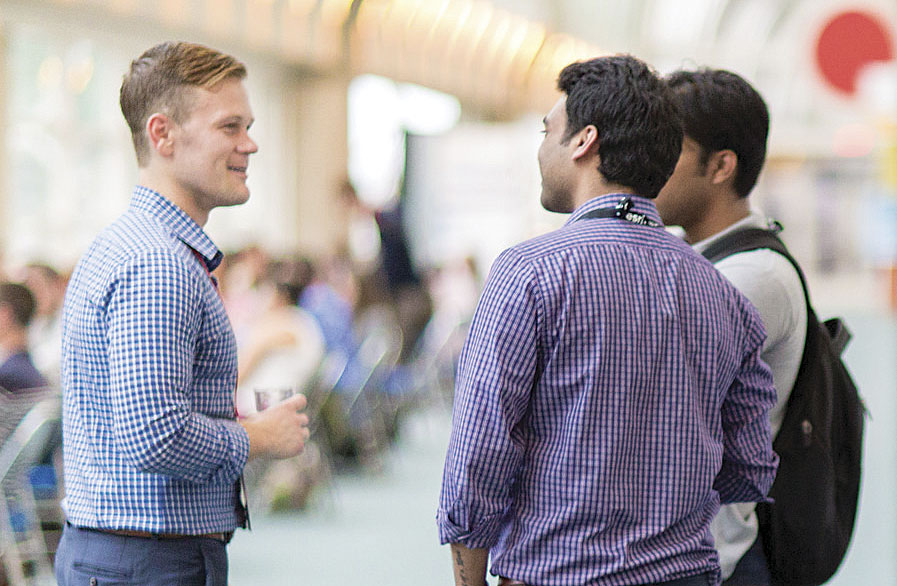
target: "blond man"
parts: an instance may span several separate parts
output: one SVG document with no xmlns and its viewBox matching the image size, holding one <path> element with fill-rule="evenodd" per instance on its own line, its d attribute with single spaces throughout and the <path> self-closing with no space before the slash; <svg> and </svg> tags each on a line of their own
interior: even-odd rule
<svg viewBox="0 0 897 586">
<path fill-rule="evenodd" d="M 64 306 L 62 368 L 66 527 L 55 559 L 58 584 L 189 584 L 227 585 L 227 544 L 236 528 L 247 526 L 247 515 L 241 499 L 240 478 L 248 458 L 292 456 L 301 451 L 308 436 L 304 397 L 299 396 L 263 413 L 238 421 L 233 407 L 237 370 L 236 342 L 212 275 L 223 255 L 202 229 L 212 208 L 242 204 L 250 197 L 246 183 L 249 158 L 258 148 L 248 133 L 253 117 L 244 83 L 246 67 L 234 58 L 198 44 L 166 43 L 151 48 L 133 62 L 121 86 L 120 104 L 131 131 L 140 173 L 128 210 L 98 236 L 81 259 L 71 279 Z"/>
</svg>

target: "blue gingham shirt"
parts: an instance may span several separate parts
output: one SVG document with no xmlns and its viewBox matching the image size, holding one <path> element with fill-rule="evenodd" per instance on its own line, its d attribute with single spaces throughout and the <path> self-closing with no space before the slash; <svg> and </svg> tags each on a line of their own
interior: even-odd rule
<svg viewBox="0 0 897 586">
<path fill-rule="evenodd" d="M 778 459 L 772 450 L 767 415 L 776 397 L 769 368 L 758 359 L 765 332 L 755 309 L 708 262 L 663 229 L 612 218 L 576 220 L 592 209 L 614 207 L 622 196 L 606 195 L 592 199 L 574 212 L 563 228 L 505 250 L 495 262 L 482 295 L 458 366 L 453 423 L 437 517 L 441 542 L 491 549 L 491 573 L 537 585 L 642 584 L 709 572 L 718 578 L 719 565 L 709 528 L 721 502 L 763 501 L 773 479 Z M 652 201 L 634 196 L 634 211 L 661 222 Z"/>
<path fill-rule="evenodd" d="M 69 522 L 84 527 L 139 530 L 159 533 L 200 534 L 233 530 L 237 525 L 235 485 L 248 458 L 249 442 L 245 430 L 234 419 L 234 394 L 237 372 L 236 343 L 228 317 L 208 273 L 221 261 L 221 252 L 190 217 L 158 193 L 137 186 L 128 211 L 98 236 L 75 268 L 65 299 L 62 350 L 64 462 L 66 493 L 64 506 Z"/>
</svg>

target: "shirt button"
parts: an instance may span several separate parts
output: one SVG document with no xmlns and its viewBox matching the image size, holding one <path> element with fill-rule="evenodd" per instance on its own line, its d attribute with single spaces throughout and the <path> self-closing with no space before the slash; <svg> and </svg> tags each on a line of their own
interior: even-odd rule
<svg viewBox="0 0 897 586">
<path fill-rule="evenodd" d="M 95 577 L 91 577 L 89 582 L 90 586 L 97 586 L 98 582 L 96 578 Z"/>
</svg>

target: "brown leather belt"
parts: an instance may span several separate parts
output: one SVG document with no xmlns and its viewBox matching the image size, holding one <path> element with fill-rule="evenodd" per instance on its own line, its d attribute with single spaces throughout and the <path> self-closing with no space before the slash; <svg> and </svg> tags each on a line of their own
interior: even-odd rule
<svg viewBox="0 0 897 586">
<path fill-rule="evenodd" d="M 499 586 L 527 586 L 525 583 L 520 581 L 503 577 L 499 577 Z"/>
<path fill-rule="evenodd" d="M 170 540 L 194 538 L 205 538 L 214 539 L 222 542 L 228 544 L 233 536 L 233 532 L 220 532 L 194 535 L 180 534 L 154 533 L 134 530 L 119 530 L 92 528 L 85 528 L 88 530 L 103 533 L 121 536 L 154 539 Z"/>
</svg>

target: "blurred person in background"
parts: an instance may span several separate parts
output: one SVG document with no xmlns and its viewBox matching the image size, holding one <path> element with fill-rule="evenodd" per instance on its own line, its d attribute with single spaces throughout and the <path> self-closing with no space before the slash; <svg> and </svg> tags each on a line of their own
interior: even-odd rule
<svg viewBox="0 0 897 586">
<path fill-rule="evenodd" d="M 571 64 L 561 72 L 557 87 L 564 93 L 544 120 L 545 134 L 539 153 L 543 208 L 572 215 L 563 228 L 505 250 L 495 261 L 482 294 L 459 365 L 451 433 L 437 518 L 441 543 L 451 543 L 456 584 L 483 585 L 491 552 L 491 571 L 502 585 L 620 584 L 694 586 L 720 583 L 720 568 L 709 527 L 722 502 L 762 501 L 773 481 L 777 459 L 771 447 L 767 412 L 775 402 L 772 375 L 758 357 L 765 334 L 758 314 L 735 288 L 686 244 L 663 229 L 653 199 L 672 173 L 681 149 L 682 127 L 670 90 L 644 63 L 630 56 L 612 56 Z"/>
<path fill-rule="evenodd" d="M 687 241 L 699 253 L 728 234 L 746 227 L 770 229 L 770 221 L 760 212 L 752 210 L 749 198 L 765 160 L 769 118 L 764 100 L 750 84 L 738 75 L 724 70 L 703 69 L 696 71 L 676 71 L 667 78 L 682 112 L 685 130 L 682 152 L 674 173 L 657 198 L 657 207 L 665 224 L 682 226 Z M 769 414 L 773 437 L 781 427 L 786 404 L 797 375 L 802 357 L 807 325 L 807 309 L 800 278 L 792 264 L 783 256 L 769 249 L 761 249 L 732 255 L 717 262 L 715 267 L 746 296 L 758 310 L 768 334 L 761 357 L 771 368 L 778 395 L 776 404 Z M 772 583 L 760 540 L 754 502 L 723 506 L 712 527 L 724 577 L 728 586 L 763 586 Z"/>
<path fill-rule="evenodd" d="M 344 255 L 336 255 L 314 264 L 312 280 L 299 294 L 299 306 L 315 319 L 323 336 L 328 362 L 334 368 L 332 387 L 321 410 L 318 424 L 330 451 L 340 464 L 356 465 L 360 463 L 362 447 L 358 434 L 359 424 L 366 424 L 360 419 L 367 419 L 367 412 L 350 419 L 352 403 L 360 394 L 368 379 L 369 371 L 361 355 L 363 334 L 357 326 L 359 319 L 359 302 L 364 296 L 355 267 L 350 258 Z M 366 298 L 377 297 L 368 291 Z"/>
<path fill-rule="evenodd" d="M 427 289 L 414 266 L 403 221 L 401 198 L 397 197 L 384 208 L 374 210 L 360 199 L 353 184 L 346 178 L 340 182 L 338 202 L 340 201 L 349 225 L 346 247 L 354 271 L 357 276 L 360 290 L 358 313 L 362 314 L 370 307 L 388 308 L 402 333 L 402 349 L 400 358 L 403 362 L 408 360 L 416 343 L 432 314 L 432 303 Z"/>
<path fill-rule="evenodd" d="M 58 384 L 60 373 L 61 317 L 67 279 L 53 268 L 45 264 L 33 263 L 25 266 L 23 282 L 33 293 L 36 301 L 36 311 L 29 328 L 29 345 L 36 366 L 52 384 Z"/>
<path fill-rule="evenodd" d="M 299 258 L 269 261 L 257 285 L 260 306 L 239 349 L 239 374 L 236 403 L 239 416 L 245 416 L 257 412 L 255 391 L 287 389 L 305 394 L 309 401 L 309 412 L 319 409 L 319 403 L 311 404 L 316 397 L 314 386 L 325 355 L 324 337 L 314 317 L 297 305 L 297 300 L 312 278 L 313 268 L 309 260 Z M 290 459 L 254 462 L 247 469 L 247 482 L 257 504 L 272 510 L 304 509 L 315 487 L 322 478 L 322 460 L 316 444 L 307 441 L 302 454 Z"/>
<path fill-rule="evenodd" d="M 358 280 L 350 260 L 341 256 L 336 256 L 314 264 L 311 281 L 301 292 L 298 299 L 299 306 L 315 318 L 320 328 L 328 351 L 341 353 L 347 361 L 357 352 L 359 344 L 354 327 L 356 308 L 359 296 Z"/>
<path fill-rule="evenodd" d="M 409 359 L 413 349 L 432 314 L 432 302 L 426 285 L 417 270 L 412 259 L 404 222 L 404 212 L 401 198 L 397 198 L 391 206 L 378 210 L 375 215 L 381 242 L 381 270 L 399 326 L 403 334 L 401 360 L 405 361 Z"/>
<path fill-rule="evenodd" d="M 443 265 L 433 270 L 428 279 L 428 287 L 434 306 L 434 314 L 446 315 L 449 320 L 458 323 L 468 322 L 475 310 L 479 293 L 482 288 L 481 279 L 475 257 L 469 256 L 451 258 Z"/>
<path fill-rule="evenodd" d="M 234 399 L 237 377 L 237 345 L 212 274 L 223 255 L 202 229 L 212 208 L 242 204 L 250 197 L 246 182 L 249 158 L 258 148 L 247 132 L 254 121 L 244 83 L 246 67 L 229 55 L 192 43 L 164 43 L 149 49 L 133 62 L 121 85 L 120 104 L 131 131 L 140 173 L 128 210 L 95 239 L 73 272 L 63 313 L 62 380 L 66 526 L 56 556 L 56 576 L 60 586 L 114 581 L 118 584 L 227 585 L 228 566 L 226 546 L 236 528 L 248 526 L 240 491 L 241 472 L 249 459 L 298 455 L 308 435 L 304 396 L 298 395 L 259 414 L 236 421 Z"/>
<path fill-rule="evenodd" d="M 314 317 L 296 305 L 301 293 L 311 280 L 313 269 L 309 261 L 303 259 L 275 261 L 269 264 L 259 286 L 264 301 L 260 312 L 255 317 L 253 327 L 240 351 L 237 407 L 239 415 L 247 415 L 256 412 L 254 389 L 292 387 L 301 393 L 312 379 L 324 356 L 325 348 L 323 335 Z"/>
<path fill-rule="evenodd" d="M 219 276 L 219 288 L 238 343 L 238 348 L 242 346 L 253 327 L 256 316 L 262 311 L 264 302 L 259 287 L 269 261 L 268 253 L 260 246 L 253 244 L 223 256 L 221 264 L 216 272 Z"/>
<path fill-rule="evenodd" d="M 420 400 L 435 399 L 440 400 L 451 399 L 457 362 L 482 286 L 475 259 L 471 256 L 450 258 L 444 264 L 432 268 L 427 272 L 425 280 L 428 295 L 432 302 L 432 315 L 415 343 L 410 358 L 398 366 L 390 382 L 394 386 L 404 407 L 412 406 Z"/>
<path fill-rule="evenodd" d="M 16 392 L 46 387 L 48 382 L 35 366 L 28 349 L 28 328 L 34 314 L 36 305 L 34 297 L 27 287 L 19 283 L 2 282 L 0 286 L 0 388 L 10 392 Z"/>
<path fill-rule="evenodd" d="M 343 215 L 347 224 L 347 228 L 345 248 L 357 272 L 363 276 L 380 270 L 381 258 L 381 241 L 379 229 L 375 216 L 375 211 L 360 199 L 354 186 L 347 176 L 338 181 L 337 198 Z"/>
<path fill-rule="evenodd" d="M 0 395 L 10 393 L 14 399 L 24 399 L 22 405 L 33 406 L 48 388 L 48 381 L 34 365 L 27 344 L 30 323 L 35 312 L 36 300 L 25 284 L 2 282 L 0 286 Z M 61 424 L 56 420 L 51 424 L 45 441 L 27 463 L 27 473 L 30 492 L 28 497 L 36 500 L 36 520 L 51 556 L 61 528 L 61 516 L 59 512 L 59 479 L 61 475 L 61 447 L 62 443 Z M 10 500 L 3 506 L 8 507 L 10 518 L 23 518 L 23 512 L 28 509 L 18 494 L 5 492 L 2 498 Z M 25 414 L 15 407 L 0 413 L 1 423 L 6 433 L 12 430 L 8 425 L 18 425 Z M 0 569 L 0 584 L 7 584 L 8 575 Z M 4 445 L 5 454 L 9 445 Z M 17 534 L 23 529 L 15 529 Z"/>
</svg>

